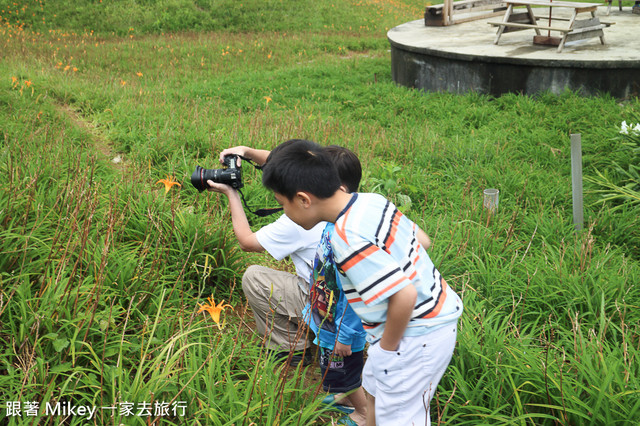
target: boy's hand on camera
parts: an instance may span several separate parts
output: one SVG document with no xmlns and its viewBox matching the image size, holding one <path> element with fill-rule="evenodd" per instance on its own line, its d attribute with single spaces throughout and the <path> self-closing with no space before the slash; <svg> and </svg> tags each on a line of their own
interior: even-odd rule
<svg viewBox="0 0 640 426">
<path fill-rule="evenodd" d="M 207 190 L 213 192 L 218 192 L 227 195 L 232 192 L 235 191 L 231 186 L 224 184 L 214 182 L 211 180 L 207 180 L 207 184 L 208 186 Z"/>
<path fill-rule="evenodd" d="M 224 164 L 224 160 L 225 156 L 233 154 L 234 155 L 243 156 L 241 157 L 246 157 L 246 155 L 247 147 L 243 146 L 238 146 L 234 147 L 225 149 L 220 153 L 219 160 L 221 164 Z M 238 167 L 241 165 L 241 158 L 238 158 L 236 162 Z"/>
<path fill-rule="evenodd" d="M 346 345 L 339 342 L 336 342 L 334 349 L 334 354 L 337 356 L 343 357 L 350 356 L 352 353 L 351 349 L 351 345 Z"/>
</svg>

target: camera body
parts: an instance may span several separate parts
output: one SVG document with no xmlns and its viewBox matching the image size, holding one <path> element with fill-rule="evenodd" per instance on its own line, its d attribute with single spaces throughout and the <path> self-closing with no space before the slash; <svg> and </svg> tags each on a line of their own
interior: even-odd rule
<svg viewBox="0 0 640 426">
<path fill-rule="evenodd" d="M 191 183 L 197 190 L 201 192 L 208 188 L 207 179 L 217 183 L 226 184 L 236 189 L 242 188 L 243 187 L 241 166 L 238 164 L 239 156 L 234 154 L 230 154 L 225 156 L 223 160 L 223 169 L 205 169 L 199 166 L 197 166 L 191 177 Z"/>
</svg>

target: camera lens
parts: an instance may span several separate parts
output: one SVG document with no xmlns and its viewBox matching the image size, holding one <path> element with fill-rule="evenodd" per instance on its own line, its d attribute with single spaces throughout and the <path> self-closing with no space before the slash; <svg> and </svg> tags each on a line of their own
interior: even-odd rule
<svg viewBox="0 0 640 426">
<path fill-rule="evenodd" d="M 208 188 L 207 180 L 210 180 L 214 182 L 228 185 L 236 189 L 243 188 L 241 169 L 238 167 L 231 167 L 224 169 L 205 169 L 197 165 L 196 168 L 191 177 L 191 183 L 197 190 L 201 192 Z M 234 165 L 236 163 L 229 163 Z"/>
<path fill-rule="evenodd" d="M 191 182 L 194 187 L 199 191 L 201 192 L 205 190 L 207 185 L 205 180 L 203 180 L 203 177 L 205 169 L 199 166 L 196 166 L 196 168 L 191 177 Z"/>
</svg>

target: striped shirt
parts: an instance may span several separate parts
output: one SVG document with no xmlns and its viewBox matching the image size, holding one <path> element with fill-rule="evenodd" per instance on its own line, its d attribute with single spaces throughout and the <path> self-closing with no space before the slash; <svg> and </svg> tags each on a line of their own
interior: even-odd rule
<svg viewBox="0 0 640 426">
<path fill-rule="evenodd" d="M 463 309 L 461 300 L 441 276 L 417 238 L 417 226 L 399 211 L 395 206 L 380 195 L 362 193 L 353 195 L 349 203 L 337 218 L 331 241 L 344 292 L 351 306 L 362 321 L 370 343 L 380 339 L 384 330 L 389 298 L 407 285 L 413 284 L 418 294 L 411 318 L 404 335 L 413 336 L 426 334 L 448 324 L 456 322 Z"/>
</svg>

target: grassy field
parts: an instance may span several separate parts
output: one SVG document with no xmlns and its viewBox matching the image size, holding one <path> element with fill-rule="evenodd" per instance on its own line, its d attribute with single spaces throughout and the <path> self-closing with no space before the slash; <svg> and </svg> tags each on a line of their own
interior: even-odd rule
<svg viewBox="0 0 640 426">
<path fill-rule="evenodd" d="M 234 239 L 224 197 L 195 191 L 188 180 L 196 165 L 216 168 L 219 150 L 239 144 L 269 149 L 292 137 L 351 147 L 360 157 L 365 170 L 363 189 L 387 195 L 431 236 L 435 244 L 428 254 L 465 303 L 456 352 L 431 408 L 433 424 L 634 425 L 640 417 L 640 223 L 638 211 L 640 137 L 619 134 L 622 122 L 640 123 L 639 99 L 585 98 L 574 93 L 492 97 L 419 92 L 396 86 L 391 79 L 386 30 L 422 16 L 425 2 L 414 0 L 120 0 L 0 0 L 0 267 L 0 424 L 195 425 L 329 425 L 333 415 L 319 410 L 319 391 L 310 366 L 306 371 L 284 369 L 265 357 L 238 284 L 246 264 L 270 262 L 265 256 L 243 254 Z M 572 222 L 570 140 L 570 133 L 582 134 L 586 206 L 584 231 L 576 232 Z M 272 207 L 276 200 L 261 187 L 259 172 L 245 167 L 245 194 L 252 207 Z M 482 207 L 482 189 L 500 188 L 499 212 L 490 217 Z M 209 296 L 229 304 L 217 325 L 206 312 L 198 312 Z M 67 403 L 96 408 L 94 413 L 63 412 Z M 181 184 L 166 191 L 160 180 L 169 177 Z M 255 229 L 273 219 L 250 218 Z"/>
</svg>

